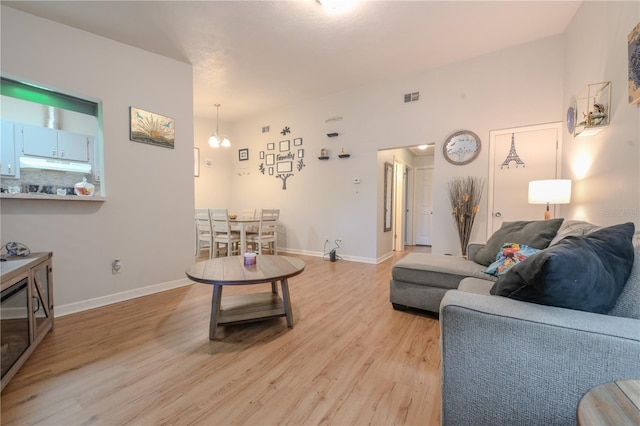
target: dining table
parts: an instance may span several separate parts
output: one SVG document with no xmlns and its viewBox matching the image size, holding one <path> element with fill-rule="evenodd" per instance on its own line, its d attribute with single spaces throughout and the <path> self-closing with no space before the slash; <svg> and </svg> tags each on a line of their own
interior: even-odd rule
<svg viewBox="0 0 640 426">
<path fill-rule="evenodd" d="M 247 235 L 251 230 L 254 226 L 257 234 L 257 229 L 260 223 L 260 218 L 242 218 L 238 217 L 234 219 L 229 219 L 230 226 L 232 231 L 238 231 L 240 234 L 240 254 L 243 254 L 247 252 Z"/>
</svg>

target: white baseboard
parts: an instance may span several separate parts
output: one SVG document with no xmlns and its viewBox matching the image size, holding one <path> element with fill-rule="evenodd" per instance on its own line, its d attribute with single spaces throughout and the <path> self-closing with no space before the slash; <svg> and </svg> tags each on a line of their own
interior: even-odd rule
<svg viewBox="0 0 640 426">
<path fill-rule="evenodd" d="M 345 255 L 338 253 L 342 260 L 346 260 L 351 261 L 365 263 L 376 264 L 391 257 L 392 253 L 380 260 L 369 258 L 353 256 Z M 326 256 L 321 252 L 315 251 L 297 250 L 299 249 L 282 248 L 278 247 L 278 253 L 288 253 L 304 255 L 318 257 L 322 257 Z"/>
<path fill-rule="evenodd" d="M 184 286 L 193 284 L 193 282 L 185 278 L 183 279 L 157 284 L 141 288 L 135 289 L 100 297 L 58 306 L 55 307 L 55 317 L 59 317 L 79 312 L 104 306 L 156 293 Z"/>
<path fill-rule="evenodd" d="M 79 312 L 104 306 L 160 292 L 192 284 L 194 283 L 186 278 L 177 280 L 153 285 L 141 288 L 126 291 L 114 294 L 58 306 L 55 306 L 55 317 L 59 317 Z M 375 264 L 382 262 L 392 256 L 392 252 L 378 259 L 344 255 L 340 254 L 340 257 L 344 260 L 366 263 Z M 325 256 L 322 252 L 291 249 L 278 247 L 278 253 L 288 253 L 319 257 Z"/>
</svg>

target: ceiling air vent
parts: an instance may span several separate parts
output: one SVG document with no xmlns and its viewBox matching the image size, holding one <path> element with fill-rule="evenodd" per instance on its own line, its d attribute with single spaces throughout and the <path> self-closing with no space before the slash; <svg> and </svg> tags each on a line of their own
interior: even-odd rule
<svg viewBox="0 0 640 426">
<path fill-rule="evenodd" d="M 412 92 L 404 94 L 404 103 L 407 103 L 419 101 L 420 97 L 420 94 L 417 90 L 416 92 Z"/>
</svg>

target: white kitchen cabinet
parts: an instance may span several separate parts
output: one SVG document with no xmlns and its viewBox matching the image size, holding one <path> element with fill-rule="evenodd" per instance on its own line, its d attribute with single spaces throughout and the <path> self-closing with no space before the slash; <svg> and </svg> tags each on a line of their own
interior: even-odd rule
<svg viewBox="0 0 640 426">
<path fill-rule="evenodd" d="M 14 137 L 14 123 L 6 120 L 1 120 L 0 125 L 1 130 L 0 151 L 0 173 L 3 177 L 20 178 L 20 170 L 18 166 L 18 158 L 15 140 Z"/>
<path fill-rule="evenodd" d="M 91 159 L 90 151 L 92 144 L 93 137 L 85 135 L 63 131 L 58 131 L 58 156 L 62 159 L 82 161 L 90 161 Z"/>
<path fill-rule="evenodd" d="M 30 125 L 22 125 L 23 151 L 24 155 L 28 155 L 67 160 L 88 162 L 90 159 L 90 150 L 93 137 L 49 128 Z"/>
</svg>

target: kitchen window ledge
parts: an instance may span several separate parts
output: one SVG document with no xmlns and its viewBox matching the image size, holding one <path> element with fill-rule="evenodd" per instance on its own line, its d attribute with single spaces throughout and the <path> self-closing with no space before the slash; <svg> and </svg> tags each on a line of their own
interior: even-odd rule
<svg viewBox="0 0 640 426">
<path fill-rule="evenodd" d="M 63 196 L 57 195 L 37 193 L 22 193 L 14 194 L 4 193 L 0 193 L 0 199 L 6 200 L 7 199 L 34 200 L 50 200 L 69 201 L 98 202 L 102 202 L 106 201 L 106 197 L 102 196 L 87 196 L 67 195 Z"/>
</svg>

